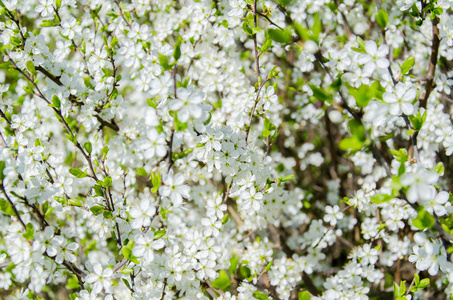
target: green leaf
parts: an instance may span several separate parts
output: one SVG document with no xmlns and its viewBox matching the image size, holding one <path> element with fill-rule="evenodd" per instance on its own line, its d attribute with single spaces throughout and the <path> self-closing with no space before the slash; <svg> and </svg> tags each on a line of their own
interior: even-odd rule
<svg viewBox="0 0 453 300">
<path fill-rule="evenodd" d="M 112 180 L 111 176 L 107 176 L 104 180 L 104 187 L 110 187 L 112 184 Z"/>
<path fill-rule="evenodd" d="M 269 298 L 267 294 L 258 290 L 257 290 L 253 292 L 254 299 L 263 300 L 269 300 L 272 298 Z"/>
<path fill-rule="evenodd" d="M 154 240 L 160 239 L 161 238 L 166 234 L 166 230 L 162 229 L 163 230 L 159 230 L 154 233 Z"/>
<path fill-rule="evenodd" d="M 382 29 L 385 29 L 388 23 L 389 17 L 387 12 L 385 9 L 381 9 L 375 16 L 376 17 L 376 21 Z"/>
<path fill-rule="evenodd" d="M 241 265 L 240 268 L 239 272 L 243 279 L 244 278 L 249 278 L 251 275 L 251 271 L 249 267 L 245 265 Z"/>
<path fill-rule="evenodd" d="M 317 99 L 323 101 L 321 102 L 326 102 L 331 103 L 332 101 L 332 96 L 323 89 L 312 84 L 309 84 L 309 86 L 313 92 L 313 94 Z"/>
<path fill-rule="evenodd" d="M 58 96 L 54 95 L 52 97 L 52 104 L 51 106 L 56 108 L 59 109 L 60 109 L 61 105 L 61 102 Z"/>
<path fill-rule="evenodd" d="M 319 44 L 319 35 L 322 31 L 322 21 L 321 21 L 319 13 L 315 13 L 314 16 L 314 22 L 312 28 L 313 35 L 311 37 L 312 40 Z"/>
<path fill-rule="evenodd" d="M 113 218 L 113 214 L 112 211 L 106 210 L 104 210 L 103 213 L 103 217 L 106 219 L 111 219 Z"/>
<path fill-rule="evenodd" d="M 269 29 L 267 32 L 269 36 L 273 41 L 283 44 L 287 44 L 291 42 L 292 38 L 292 36 L 290 32 L 286 30 L 273 29 Z"/>
<path fill-rule="evenodd" d="M 348 127 L 353 136 L 358 140 L 358 141 L 363 142 L 366 140 L 366 133 L 364 127 L 358 120 L 354 119 L 353 119 L 348 122 Z"/>
<path fill-rule="evenodd" d="M 56 9 L 59 9 L 61 6 L 62 0 L 56 0 Z"/>
<path fill-rule="evenodd" d="M 83 205 L 83 203 L 79 200 L 75 198 L 72 198 L 68 200 L 68 204 L 73 206 L 82 207 Z"/>
<path fill-rule="evenodd" d="M 133 272 L 133 269 L 132 268 L 124 267 L 121 271 L 120 273 L 127 275 Z"/>
<path fill-rule="evenodd" d="M 129 282 L 124 278 L 122 278 L 123 283 L 125 284 L 128 289 L 130 289 L 131 288 Z"/>
<path fill-rule="evenodd" d="M 226 214 L 222 217 L 221 222 L 222 226 L 223 225 L 227 223 L 229 219 L 229 214 Z"/>
<path fill-rule="evenodd" d="M 435 218 L 430 214 L 422 208 L 419 209 L 417 218 L 412 220 L 413 225 L 419 229 L 422 230 L 432 228 L 436 222 Z"/>
<path fill-rule="evenodd" d="M 29 72 L 31 73 L 35 73 L 36 71 L 35 67 L 32 61 L 28 60 L 26 63 L 26 67 Z"/>
<path fill-rule="evenodd" d="M 310 300 L 311 298 L 311 294 L 309 292 L 305 291 L 302 291 L 298 293 L 298 300 Z"/>
<path fill-rule="evenodd" d="M 8 201 L 4 199 L 0 199 L 0 210 L 7 215 L 11 216 L 15 215 L 15 213 L 9 201 Z"/>
<path fill-rule="evenodd" d="M 179 41 L 175 44 L 175 48 L 174 53 L 173 55 L 175 60 L 178 61 L 181 56 L 181 42 Z"/>
<path fill-rule="evenodd" d="M 52 20 L 44 20 L 40 23 L 40 27 L 55 27 L 57 24 Z"/>
<path fill-rule="evenodd" d="M 140 176 L 146 176 L 148 175 L 146 171 L 143 167 L 139 167 L 141 168 L 136 168 L 135 170 L 137 175 Z"/>
<path fill-rule="evenodd" d="M 69 172 L 74 176 L 78 178 L 83 178 L 89 175 L 85 172 L 77 168 L 72 168 L 68 170 L 70 171 Z"/>
<path fill-rule="evenodd" d="M 355 137 L 349 137 L 342 139 L 338 145 L 340 149 L 344 151 L 351 150 L 358 150 L 362 149 L 363 145 L 363 142 L 359 140 Z"/>
<path fill-rule="evenodd" d="M 230 260 L 230 262 L 229 271 L 234 275 L 236 272 L 238 265 L 239 261 L 239 257 L 234 254 L 233 254 Z"/>
<path fill-rule="evenodd" d="M 413 56 L 409 56 L 404 62 L 401 66 L 401 74 L 405 74 L 414 66 L 415 62 L 415 58 Z"/>
<path fill-rule="evenodd" d="M 349 93 L 355 98 L 357 105 L 358 106 L 362 108 L 367 106 L 370 100 L 372 99 L 374 95 L 373 91 L 370 86 L 366 85 L 362 85 L 358 88 L 349 87 Z"/>
<path fill-rule="evenodd" d="M 269 271 L 272 265 L 273 265 L 273 261 L 271 261 L 266 265 L 265 270 L 265 271 Z"/>
<path fill-rule="evenodd" d="M 93 188 L 95 192 L 95 196 L 98 196 L 103 197 L 104 195 L 102 187 L 96 184 Z"/>
<path fill-rule="evenodd" d="M 34 237 L 34 229 L 31 223 L 28 223 L 26 226 L 26 233 L 23 234 L 23 237 L 29 240 L 32 240 Z"/>
<path fill-rule="evenodd" d="M 272 44 L 272 40 L 273 39 L 270 38 L 266 39 L 261 48 L 261 52 L 264 53 L 266 52 L 271 48 Z"/>
<path fill-rule="evenodd" d="M 90 210 L 93 214 L 97 215 L 101 214 L 104 211 L 104 207 L 97 205 L 96 205 L 92 207 L 91 206 Z"/>
<path fill-rule="evenodd" d="M 439 162 L 434 168 L 433 170 L 439 174 L 441 177 L 444 174 L 445 168 L 443 163 L 441 162 Z"/>
<path fill-rule="evenodd" d="M 281 178 L 280 181 L 283 182 L 289 181 L 295 178 L 294 174 L 292 174 Z"/>
<path fill-rule="evenodd" d="M 84 148 L 87 152 L 89 154 L 93 153 L 92 152 L 92 145 L 90 141 L 88 141 L 84 143 Z"/>
<path fill-rule="evenodd" d="M 161 66 L 162 66 L 164 70 L 167 70 L 171 68 L 171 67 L 168 62 L 168 58 L 164 55 L 159 53 L 158 56 L 159 62 Z"/>
<path fill-rule="evenodd" d="M 105 159 L 107 155 L 109 150 L 108 146 L 104 146 L 101 152 L 101 155 L 103 159 Z"/>
<path fill-rule="evenodd" d="M 430 279 L 428 278 L 424 278 L 426 279 L 422 279 L 418 285 L 416 286 L 420 289 L 426 288 L 429 284 L 430 286 Z"/>
<path fill-rule="evenodd" d="M 6 166 L 6 165 L 5 161 L 0 161 L 0 180 L 6 179 L 5 178 L 6 176 L 4 174 L 4 170 Z"/>
<path fill-rule="evenodd" d="M 212 281 L 211 283 L 214 288 L 224 290 L 222 291 L 226 291 L 229 286 L 230 286 L 231 282 L 225 270 L 221 270 L 219 273 L 219 277 Z"/>
<path fill-rule="evenodd" d="M 151 173 L 151 181 L 153 185 L 153 189 L 152 187 L 151 192 L 156 193 L 158 190 L 160 186 L 161 182 L 161 177 L 160 173 L 156 171 L 157 172 Z"/>
<path fill-rule="evenodd" d="M 80 286 L 79 282 L 76 276 L 75 275 L 71 277 L 68 280 L 68 284 L 66 286 L 67 289 L 78 289 Z"/>
<path fill-rule="evenodd" d="M 379 204 L 388 202 L 394 198 L 392 195 L 382 194 L 378 194 L 371 196 L 370 201 L 371 199 L 371 202 Z"/>
</svg>

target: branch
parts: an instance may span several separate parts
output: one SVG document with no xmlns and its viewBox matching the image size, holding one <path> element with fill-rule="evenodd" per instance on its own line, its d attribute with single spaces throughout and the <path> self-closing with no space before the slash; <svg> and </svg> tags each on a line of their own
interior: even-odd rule
<svg viewBox="0 0 453 300">
<path fill-rule="evenodd" d="M 440 43 L 438 23 L 439 23 L 439 18 L 436 16 L 432 22 L 432 28 L 433 38 L 431 50 L 431 56 L 429 64 L 428 72 L 425 77 L 427 80 L 425 88 L 425 93 L 424 97 L 420 101 L 420 107 L 426 108 L 428 99 L 433 89 L 434 77 L 435 72 L 438 59 L 438 52 Z"/>
</svg>

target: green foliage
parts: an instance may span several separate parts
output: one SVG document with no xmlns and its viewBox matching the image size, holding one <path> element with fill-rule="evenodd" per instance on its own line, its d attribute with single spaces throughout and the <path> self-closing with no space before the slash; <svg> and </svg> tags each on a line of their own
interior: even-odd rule
<svg viewBox="0 0 453 300">
<path fill-rule="evenodd" d="M 298 293 L 298 300 L 310 300 L 311 298 L 311 294 L 309 292 L 305 291 L 302 291 Z"/>
<path fill-rule="evenodd" d="M 415 62 L 415 58 L 412 56 L 407 57 L 407 58 L 401 66 L 400 64 L 401 74 L 403 74 L 403 75 L 410 71 L 410 69 L 414 66 Z"/>
<path fill-rule="evenodd" d="M 380 9 L 378 13 L 375 15 L 376 21 L 381 28 L 384 29 L 385 29 L 388 23 L 389 19 L 389 17 L 387 11 L 384 9 Z"/>
<path fill-rule="evenodd" d="M 288 30 L 273 29 L 269 29 L 267 32 L 267 33 L 272 40 L 279 43 L 283 44 L 287 44 L 291 42 L 292 38 L 291 32 Z"/>
<path fill-rule="evenodd" d="M 150 174 L 151 178 L 151 181 L 153 186 L 150 192 L 157 193 L 158 190 L 160 186 L 161 182 L 161 176 L 159 172 L 154 172 Z"/>
<path fill-rule="evenodd" d="M 81 170 L 77 168 L 71 168 L 70 170 L 69 168 L 69 173 L 76 177 L 77 178 L 83 178 L 88 176 L 88 174 L 84 171 Z"/>
<path fill-rule="evenodd" d="M 395 281 L 394 284 L 394 294 L 396 298 L 396 300 L 406 300 L 408 299 L 404 296 L 406 292 L 406 288 L 405 281 L 401 281 L 399 286 Z"/>
<path fill-rule="evenodd" d="M 219 273 L 219 277 L 212 281 L 211 283 L 214 288 L 226 291 L 229 286 L 231 285 L 231 281 L 226 272 L 224 271 L 226 270 L 221 270 Z"/>
<path fill-rule="evenodd" d="M 420 206 L 417 210 L 418 214 L 417 218 L 412 220 L 412 224 L 416 227 L 421 230 L 429 229 L 433 227 L 436 222 L 435 218 L 421 207 Z"/>
<path fill-rule="evenodd" d="M 93 214 L 97 215 L 101 214 L 104 211 L 104 207 L 97 205 L 96 205 L 92 207 L 91 206 L 90 210 Z"/>
</svg>

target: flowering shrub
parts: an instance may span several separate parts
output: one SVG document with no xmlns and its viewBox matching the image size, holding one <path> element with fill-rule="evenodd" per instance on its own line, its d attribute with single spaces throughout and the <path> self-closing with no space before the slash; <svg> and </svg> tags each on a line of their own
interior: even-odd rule
<svg viewBox="0 0 453 300">
<path fill-rule="evenodd" d="M 453 211 L 452 202 L 453 104 L 453 35 L 452 0 L 421 0 L 373 1 L 351 0 L 258 0 L 128 0 L 45 0 L 33 1 L 0 0 L 0 50 L 4 60 L 0 65 L 0 133 L 2 149 L 0 156 L 0 295 L 6 299 L 286 299 L 444 299 L 453 297 Z"/>
</svg>

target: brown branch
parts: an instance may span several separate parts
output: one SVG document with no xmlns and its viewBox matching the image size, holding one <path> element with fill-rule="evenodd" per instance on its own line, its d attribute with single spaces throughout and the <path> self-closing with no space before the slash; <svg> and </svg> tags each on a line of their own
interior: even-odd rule
<svg viewBox="0 0 453 300">
<path fill-rule="evenodd" d="M 434 77 L 435 72 L 438 59 L 438 53 L 440 42 L 438 23 L 439 23 L 439 18 L 436 16 L 432 22 L 432 31 L 433 37 L 431 51 L 431 56 L 429 64 L 428 72 L 425 77 L 427 80 L 425 87 L 425 93 L 424 97 L 420 101 L 420 108 L 426 108 L 428 99 L 433 89 Z"/>
</svg>

